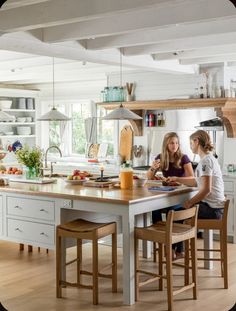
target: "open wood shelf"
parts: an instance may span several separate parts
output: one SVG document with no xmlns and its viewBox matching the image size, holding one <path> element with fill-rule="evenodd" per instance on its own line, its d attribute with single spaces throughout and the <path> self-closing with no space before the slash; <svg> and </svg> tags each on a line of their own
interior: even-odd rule
<svg viewBox="0 0 236 311">
<path fill-rule="evenodd" d="M 206 98 L 202 99 L 182 99 L 160 100 L 144 100 L 128 102 L 123 102 L 123 106 L 131 110 L 138 110 L 142 111 L 149 110 L 165 110 L 188 109 L 214 108 L 218 117 L 222 118 L 227 132 L 227 136 L 236 138 L 236 98 Z M 118 102 L 104 102 L 102 103 L 97 103 L 98 105 L 103 107 L 108 110 L 112 110 L 118 107 L 120 103 Z M 138 124 L 140 132 L 140 121 L 138 122 L 134 120 L 131 124 Z"/>
</svg>

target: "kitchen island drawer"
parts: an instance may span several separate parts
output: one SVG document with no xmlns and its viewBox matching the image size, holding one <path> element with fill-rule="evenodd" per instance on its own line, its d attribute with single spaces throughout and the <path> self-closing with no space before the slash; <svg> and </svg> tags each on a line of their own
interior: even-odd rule
<svg viewBox="0 0 236 311">
<path fill-rule="evenodd" d="M 233 192 L 234 190 L 234 183 L 231 181 L 224 181 L 224 191 L 227 192 Z"/>
<path fill-rule="evenodd" d="M 31 222 L 13 219 L 8 219 L 7 222 L 7 236 L 11 238 L 15 238 L 20 240 L 21 241 L 30 241 L 41 244 L 47 244 L 54 245 L 55 241 L 55 229 L 54 225 L 50 225 Z"/>
<path fill-rule="evenodd" d="M 19 216 L 33 218 L 41 220 L 54 221 L 55 217 L 55 211 L 54 202 L 52 201 L 22 198 L 8 196 L 7 199 L 7 215 L 15 216 Z"/>
</svg>

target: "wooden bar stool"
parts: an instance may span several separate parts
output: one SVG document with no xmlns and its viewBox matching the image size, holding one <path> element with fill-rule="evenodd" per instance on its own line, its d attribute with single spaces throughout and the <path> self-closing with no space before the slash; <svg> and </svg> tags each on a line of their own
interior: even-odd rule
<svg viewBox="0 0 236 311">
<path fill-rule="evenodd" d="M 112 292 L 117 292 L 117 237 L 116 224 L 115 222 L 107 223 L 96 223 L 80 219 L 79 219 L 57 226 L 56 239 L 56 284 L 57 290 L 56 294 L 58 299 L 62 297 L 62 286 L 71 286 L 81 288 L 93 289 L 93 304 L 98 304 L 98 277 L 111 278 L 112 280 Z M 108 235 L 112 235 L 112 261 L 111 265 L 105 267 L 99 271 L 98 268 L 98 240 Z M 62 238 L 73 238 L 77 240 L 77 258 L 63 265 L 61 260 L 62 250 Z M 81 269 L 82 261 L 82 241 L 83 239 L 92 241 L 92 272 L 86 271 Z M 62 279 L 62 269 L 65 271 L 67 265 L 72 264 L 70 263 L 77 262 L 77 283 L 72 283 Z M 92 285 L 83 285 L 81 282 L 81 274 L 92 275 Z M 103 274 L 102 271 L 110 267 L 112 268 L 112 274 Z"/>
<path fill-rule="evenodd" d="M 221 253 L 219 258 L 205 258 L 201 257 L 197 258 L 198 260 L 211 261 L 220 261 L 221 263 L 221 275 L 224 279 L 224 288 L 227 289 L 228 287 L 228 265 L 227 244 L 227 222 L 228 212 L 230 200 L 226 200 L 224 206 L 224 210 L 222 219 L 198 219 L 197 222 L 197 229 L 210 230 L 217 230 L 219 231 L 220 239 L 220 248 L 218 249 L 204 249 L 206 248 L 196 249 L 199 251 L 204 252 L 208 251 L 209 252 L 217 252 Z"/>
<path fill-rule="evenodd" d="M 135 269 L 136 273 L 135 282 L 135 289 L 136 301 L 139 297 L 139 288 L 146 284 L 159 280 L 159 290 L 163 290 L 163 278 L 167 279 L 168 310 L 173 311 L 173 296 L 184 291 L 193 288 L 193 298 L 197 300 L 197 285 L 196 242 L 197 213 L 198 209 L 197 206 L 189 209 L 181 211 L 169 211 L 166 222 L 156 223 L 148 227 L 140 228 L 135 227 Z M 191 247 L 192 269 L 192 284 L 186 284 L 186 279 L 184 286 L 173 291 L 172 261 L 172 244 L 174 244 L 181 241 L 190 242 Z M 155 242 L 159 244 L 159 250 L 158 254 L 159 264 L 159 273 L 154 273 L 140 269 L 139 265 L 138 246 L 138 239 Z M 166 276 L 163 272 L 163 251 L 165 245 L 166 251 Z M 149 276 L 149 277 L 146 281 L 142 282 L 139 281 L 140 272 Z M 174 221 L 180 221 L 190 219 L 190 224 L 174 223 Z M 190 267 L 188 262 L 189 256 L 185 258 L 184 266 Z"/>
</svg>

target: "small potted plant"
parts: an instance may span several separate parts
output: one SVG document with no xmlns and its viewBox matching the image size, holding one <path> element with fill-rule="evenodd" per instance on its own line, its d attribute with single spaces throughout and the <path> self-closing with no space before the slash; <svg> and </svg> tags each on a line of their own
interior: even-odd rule
<svg viewBox="0 0 236 311">
<path fill-rule="evenodd" d="M 35 177 L 39 177 L 40 173 L 40 169 L 43 158 L 43 154 L 42 150 L 38 147 L 34 146 L 35 147 L 30 147 L 26 145 L 20 149 L 16 151 L 16 157 L 19 163 L 25 165 L 27 168 L 26 174 L 26 178 L 30 179 L 34 179 Z"/>
</svg>

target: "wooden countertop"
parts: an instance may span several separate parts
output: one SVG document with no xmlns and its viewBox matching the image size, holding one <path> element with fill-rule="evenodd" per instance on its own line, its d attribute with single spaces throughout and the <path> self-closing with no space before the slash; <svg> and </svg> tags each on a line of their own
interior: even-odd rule
<svg viewBox="0 0 236 311">
<path fill-rule="evenodd" d="M 114 203 L 124 204 L 124 205 L 137 203 L 138 202 L 153 200 L 157 197 L 164 196 L 169 196 L 173 195 L 177 193 L 185 193 L 193 191 L 194 188 L 185 187 L 181 187 L 171 192 L 161 192 L 149 191 L 147 184 L 143 187 L 137 188 L 132 189 L 134 190 L 124 190 L 113 188 L 101 188 L 89 187 L 77 185 L 71 185 L 67 184 L 61 179 L 57 179 L 57 183 L 45 184 L 34 184 L 14 182 L 10 182 L 9 186 L 4 186 L 0 187 L 0 192 L 6 192 L 16 194 L 32 195 L 49 197 L 75 200 L 77 199 L 81 200 L 96 201 Z"/>
</svg>

